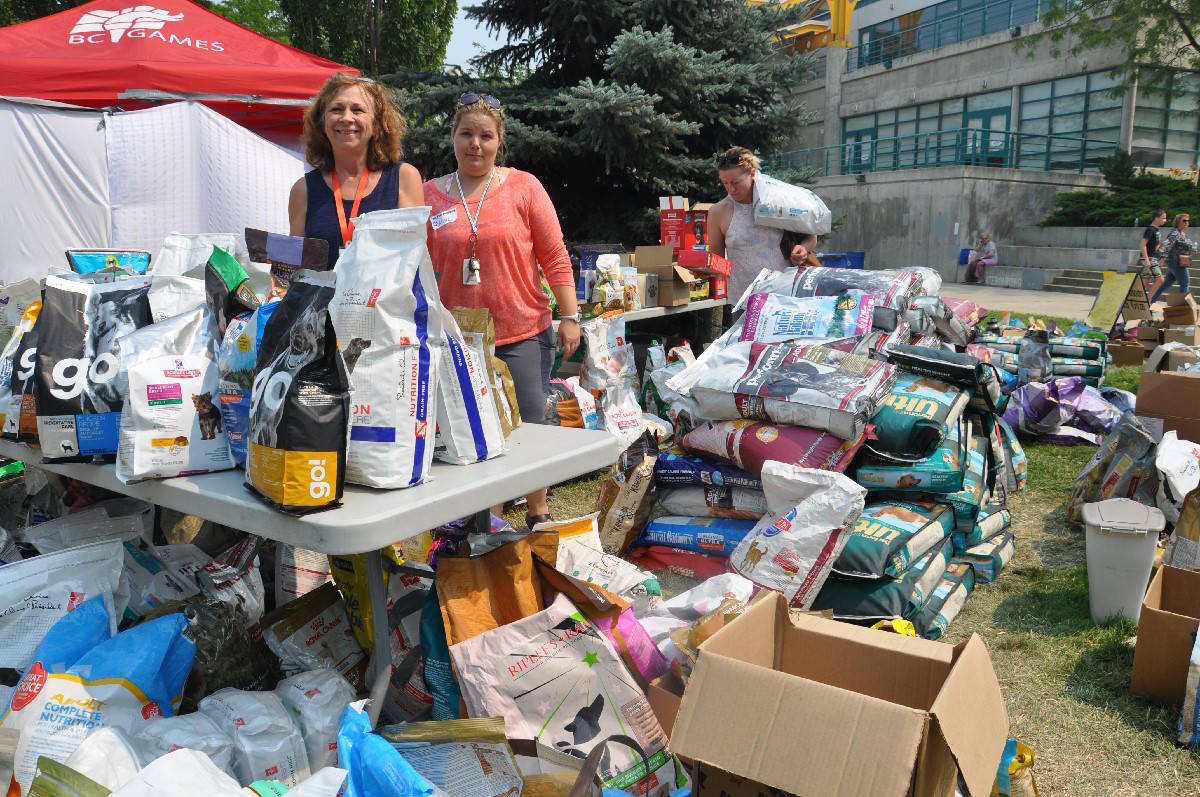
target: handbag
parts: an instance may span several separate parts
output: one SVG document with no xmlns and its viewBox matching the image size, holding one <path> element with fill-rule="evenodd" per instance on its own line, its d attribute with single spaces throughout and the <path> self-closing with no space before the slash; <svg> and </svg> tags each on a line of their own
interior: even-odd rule
<svg viewBox="0 0 1200 797">
<path fill-rule="evenodd" d="M 1177 259 L 1180 267 L 1185 269 L 1190 268 L 1191 256 L 1184 254 L 1180 254 Z"/>
</svg>

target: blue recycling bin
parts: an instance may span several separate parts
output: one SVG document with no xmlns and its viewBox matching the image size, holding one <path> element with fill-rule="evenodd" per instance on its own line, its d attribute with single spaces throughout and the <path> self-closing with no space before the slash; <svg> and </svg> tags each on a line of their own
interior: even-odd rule
<svg viewBox="0 0 1200 797">
<path fill-rule="evenodd" d="M 959 265 L 967 265 L 969 261 L 969 256 L 972 249 L 968 247 L 960 250 L 958 262 Z"/>
<path fill-rule="evenodd" d="M 849 268 L 849 259 L 847 253 L 825 253 L 820 256 L 821 264 L 826 267 L 837 268 Z"/>
<path fill-rule="evenodd" d="M 865 251 L 851 251 L 846 253 L 845 253 L 848 260 L 848 268 L 861 270 L 865 268 Z"/>
</svg>

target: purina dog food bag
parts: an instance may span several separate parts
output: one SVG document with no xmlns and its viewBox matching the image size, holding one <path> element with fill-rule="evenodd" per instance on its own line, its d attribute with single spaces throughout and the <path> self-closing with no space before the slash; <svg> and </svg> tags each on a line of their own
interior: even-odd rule
<svg viewBox="0 0 1200 797">
<path fill-rule="evenodd" d="M 258 352 L 266 325 L 274 311 L 279 305 L 279 301 L 271 301 L 258 307 L 255 311 L 237 316 L 229 322 L 217 354 L 219 382 L 218 394 L 223 427 L 229 442 L 231 452 L 238 467 L 245 467 L 252 390 Z"/>
<path fill-rule="evenodd" d="M 256 374 L 252 388 L 246 482 L 253 492 L 278 509 L 299 514 L 339 504 L 346 473 L 346 432 L 350 406 L 348 378 L 328 308 L 334 293 L 334 272 L 320 273 L 297 271 L 288 294 L 267 323 L 257 359 Z"/>
<path fill-rule="evenodd" d="M 50 276 L 46 278 L 44 303 L 39 317 L 35 381 L 38 436 L 46 462 L 82 461 L 95 457 L 112 457 L 118 450 L 118 431 L 123 403 L 119 373 L 118 339 L 151 323 L 149 298 L 150 278 L 141 276 L 97 285 Z"/>
<path fill-rule="evenodd" d="M 706 485 L 739 487 L 762 491 L 761 479 L 725 462 L 715 461 L 706 457 L 688 455 L 680 448 L 674 448 L 670 451 L 660 454 L 655 467 L 655 477 L 659 487 L 702 486 Z"/>
<path fill-rule="evenodd" d="M 727 557 L 756 525 L 756 521 L 740 519 L 678 516 L 665 516 L 649 521 L 634 544 L 664 546 L 708 555 Z"/>
<path fill-rule="evenodd" d="M 0 432 L 3 436 L 15 439 L 36 439 L 36 416 L 33 392 L 33 376 L 36 364 L 36 325 L 42 305 L 40 299 L 31 303 L 25 310 L 0 354 Z"/>
<path fill-rule="evenodd" d="M 798 426 L 781 426 L 744 420 L 705 423 L 687 433 L 682 439 L 682 447 L 692 453 L 729 462 L 757 479 L 767 461 L 773 460 L 803 467 L 842 472 L 847 468 L 862 445 L 863 437 L 848 441 L 827 432 Z"/>
<path fill-rule="evenodd" d="M 234 468 L 234 463 L 222 425 L 216 359 L 216 327 L 212 310 L 199 304 L 193 310 L 137 331 L 119 340 L 122 378 L 127 386 L 119 433 L 116 474 L 122 482 L 204 473 Z"/>
<path fill-rule="evenodd" d="M 860 291 L 874 295 L 873 327 L 892 331 L 902 319 L 911 299 L 919 292 L 922 280 L 920 275 L 911 272 L 892 270 L 863 270 L 819 267 L 805 269 L 787 269 L 778 272 L 764 269 L 755 280 L 735 308 L 735 312 L 744 309 L 749 297 L 760 292 L 798 297 L 833 296 L 851 291 Z"/>
<path fill-rule="evenodd" d="M 874 296 L 855 291 L 837 296 L 800 298 L 763 293 L 753 294 L 748 301 L 740 340 L 752 340 L 762 343 L 775 343 L 798 339 L 839 339 L 864 335 L 871 331 Z"/>
<path fill-rule="evenodd" d="M 355 237 L 339 259 L 337 290 L 330 309 L 348 371 L 355 391 L 347 455 L 348 480 L 379 488 L 400 488 L 424 482 L 433 458 L 439 398 L 439 377 L 445 371 L 443 312 L 426 243 L 427 208 L 408 208 L 364 214 L 356 224 Z"/>
</svg>

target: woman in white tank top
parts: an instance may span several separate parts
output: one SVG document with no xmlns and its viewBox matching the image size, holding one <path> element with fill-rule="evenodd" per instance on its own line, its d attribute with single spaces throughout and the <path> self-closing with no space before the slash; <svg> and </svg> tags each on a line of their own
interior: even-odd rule
<svg viewBox="0 0 1200 797">
<path fill-rule="evenodd" d="M 759 159 L 747 149 L 734 146 L 719 157 L 717 163 L 720 179 L 728 194 L 709 211 L 709 250 L 722 255 L 732 262 L 732 273 L 728 281 L 728 295 L 731 303 L 735 303 L 763 268 L 780 271 L 792 265 L 781 253 L 780 244 L 783 232 L 777 229 L 754 225 L 752 215 L 754 192 L 754 178 L 760 165 Z"/>
</svg>

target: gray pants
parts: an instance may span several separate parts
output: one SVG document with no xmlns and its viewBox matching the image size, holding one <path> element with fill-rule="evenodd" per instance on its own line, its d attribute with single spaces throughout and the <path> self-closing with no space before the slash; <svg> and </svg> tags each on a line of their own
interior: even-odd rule
<svg viewBox="0 0 1200 797">
<path fill-rule="evenodd" d="M 549 380 L 554 358 L 553 326 L 528 339 L 496 348 L 496 355 L 506 363 L 512 375 L 517 396 L 518 405 L 523 423 L 540 424 L 544 422 L 547 397 L 549 393 Z"/>
</svg>

